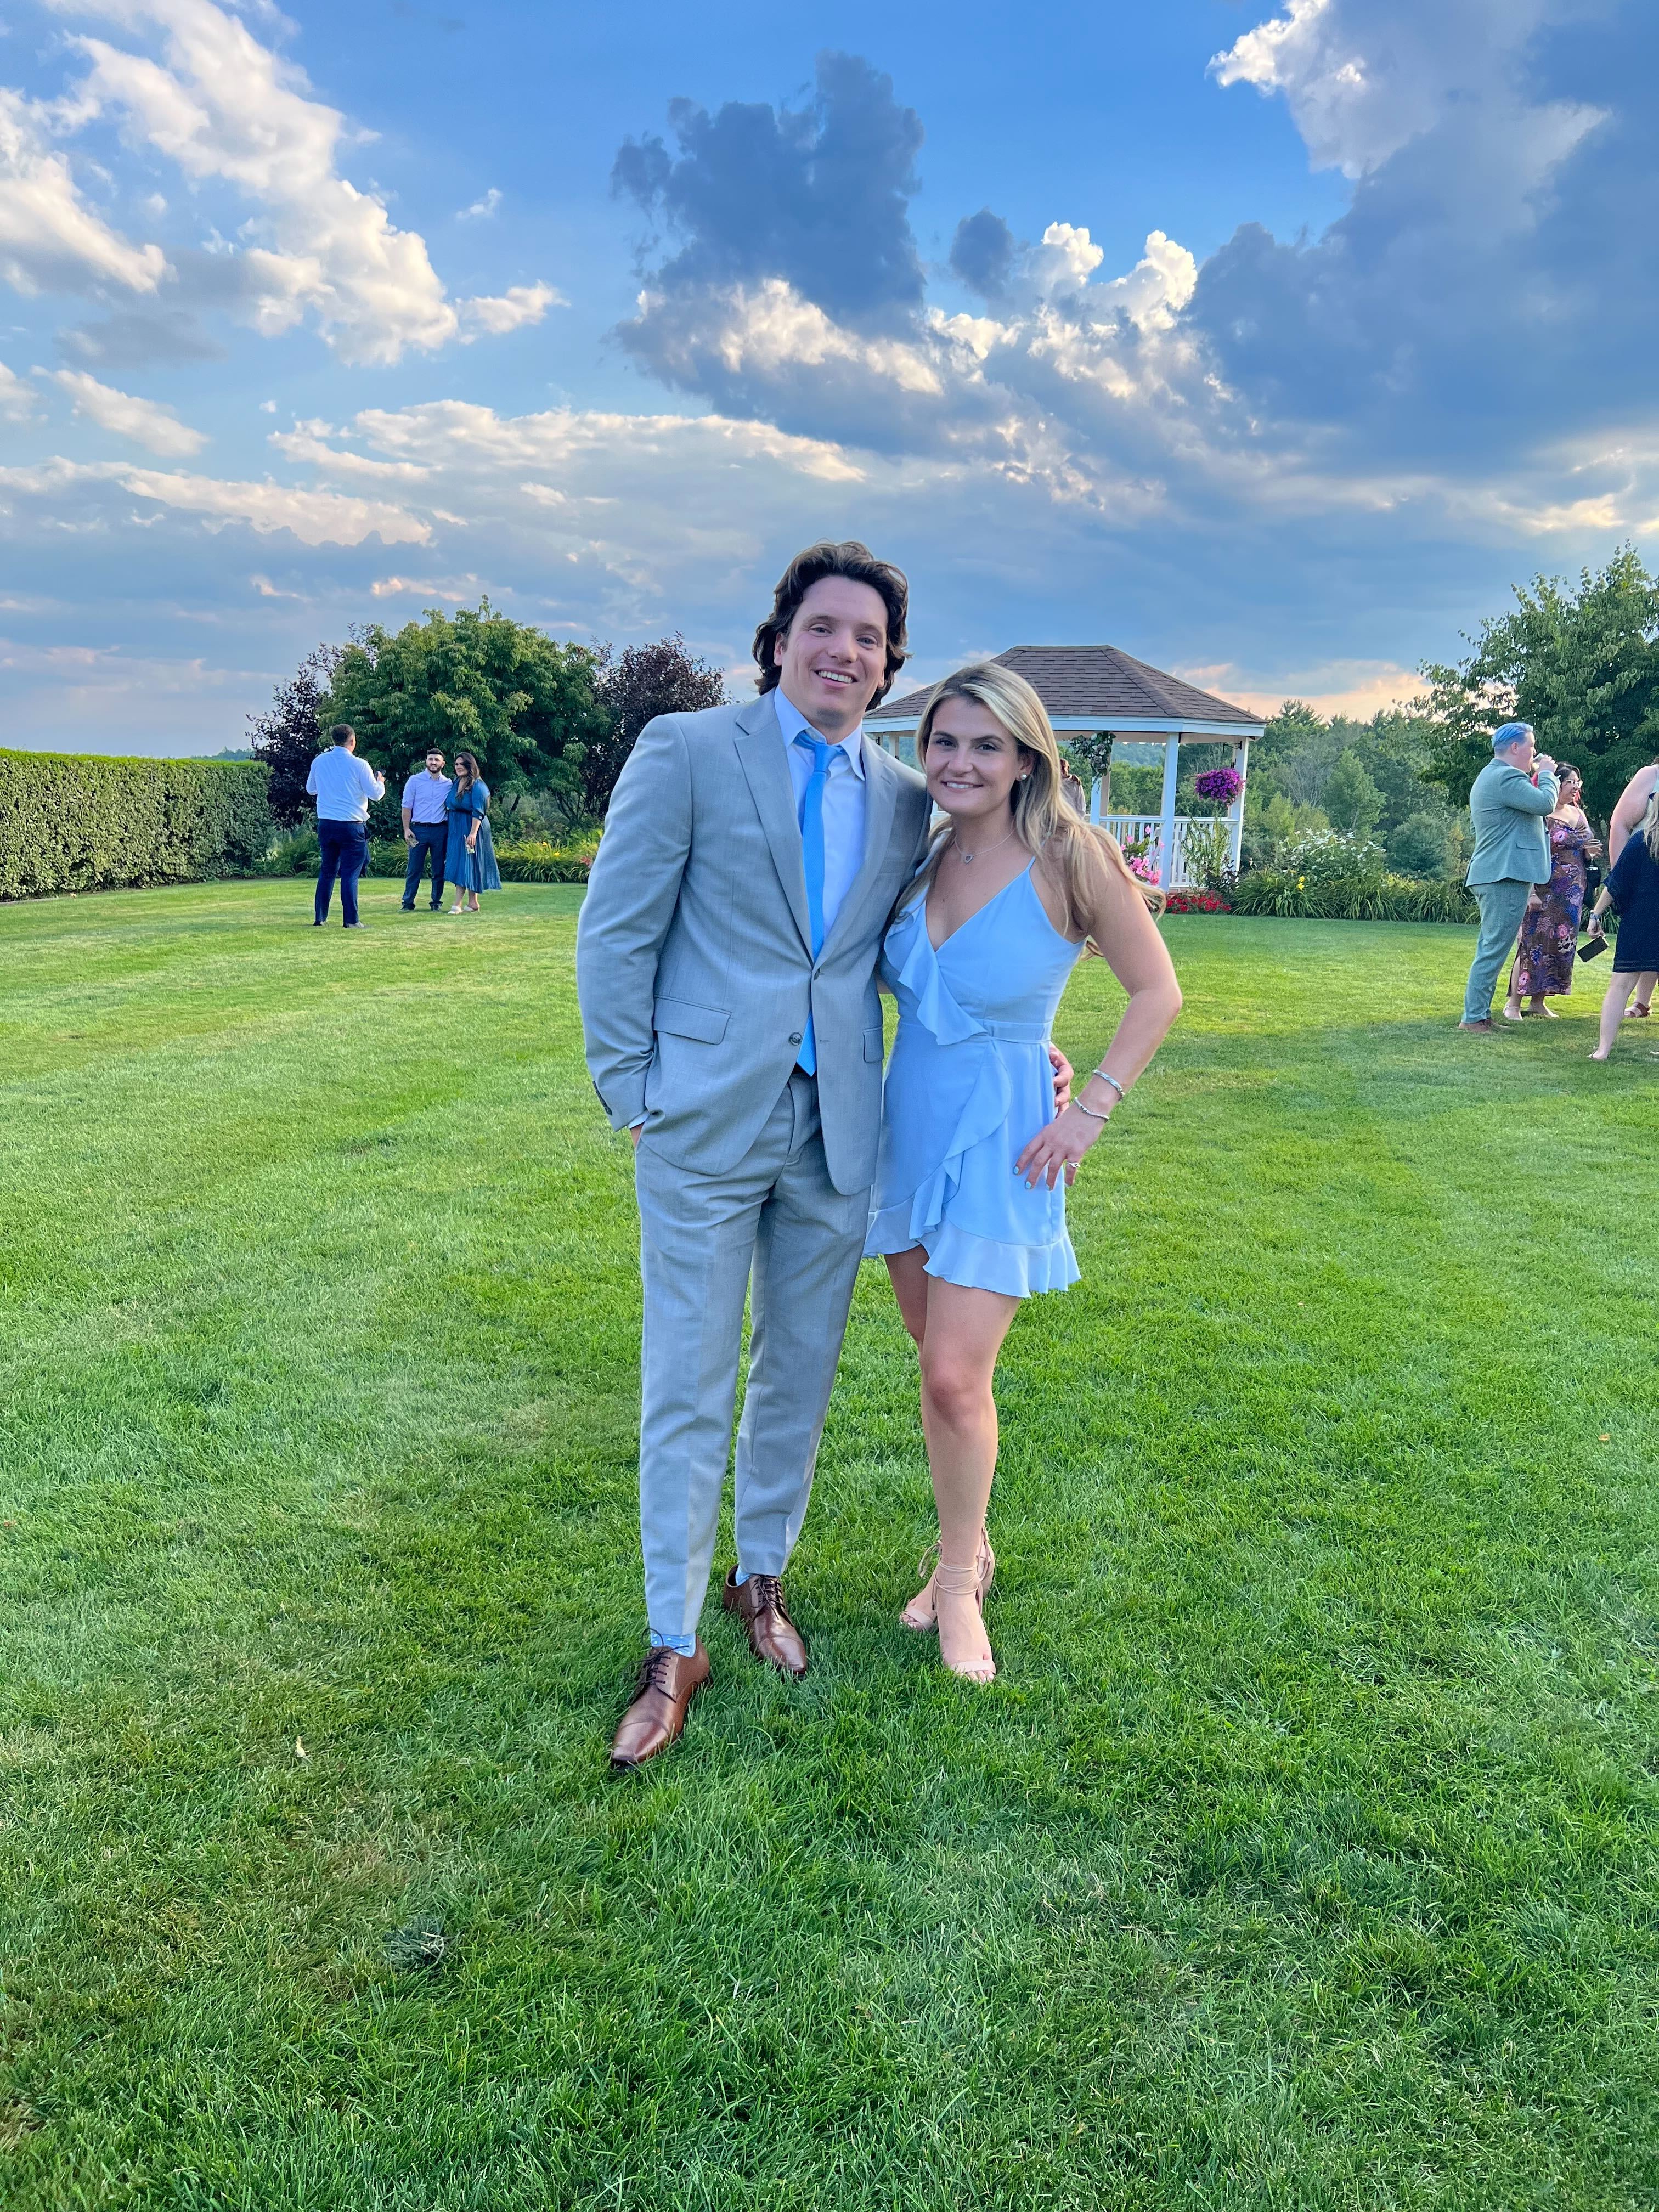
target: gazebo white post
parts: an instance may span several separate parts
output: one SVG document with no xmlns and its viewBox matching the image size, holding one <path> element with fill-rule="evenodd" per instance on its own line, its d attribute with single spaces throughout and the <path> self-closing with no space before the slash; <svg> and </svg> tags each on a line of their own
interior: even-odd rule
<svg viewBox="0 0 1659 2212">
<path fill-rule="evenodd" d="M 1249 740 L 1244 738 L 1234 746 L 1233 763 L 1240 776 L 1239 791 L 1229 811 L 1231 825 L 1229 842 L 1231 872 L 1237 876 L 1241 864 L 1245 796 L 1245 782 L 1248 775 Z"/>
<path fill-rule="evenodd" d="M 1180 734 L 1175 731 L 1165 740 L 1161 811 L 1158 886 L 1166 890 L 1172 887 L 1175 860 L 1176 824 L 1175 808 L 1178 775 Z"/>
</svg>

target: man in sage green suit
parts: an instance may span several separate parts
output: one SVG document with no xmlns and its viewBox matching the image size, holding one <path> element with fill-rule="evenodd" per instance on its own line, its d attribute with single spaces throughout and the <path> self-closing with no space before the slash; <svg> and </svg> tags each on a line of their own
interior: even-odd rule
<svg viewBox="0 0 1659 2212">
<path fill-rule="evenodd" d="M 1480 910 L 1478 945 L 1467 985 L 1462 1030 L 1487 1031 L 1493 1028 L 1491 1009 L 1495 986 L 1534 888 L 1549 881 L 1552 857 L 1545 818 L 1556 805 L 1559 788 L 1553 759 L 1537 753 L 1534 730 L 1527 723 L 1508 722 L 1492 736 L 1493 759 L 1477 776 L 1468 799 L 1476 839 L 1466 879 Z"/>
</svg>

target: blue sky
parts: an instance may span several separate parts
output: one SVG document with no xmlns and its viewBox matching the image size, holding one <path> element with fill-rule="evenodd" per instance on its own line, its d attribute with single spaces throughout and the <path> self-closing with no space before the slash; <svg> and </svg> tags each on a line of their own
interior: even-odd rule
<svg viewBox="0 0 1659 2212">
<path fill-rule="evenodd" d="M 1630 0 L 1191 0 L 1022 15 L 976 1 L 847 13 L 832 43 L 769 6 L 363 0 L 291 10 L 210 0 L 0 0 L 0 711 L 7 744 L 167 753 L 232 744 L 304 650 L 366 618 L 393 624 L 480 595 L 565 637 L 629 641 L 672 629 L 734 672 L 781 562 L 811 536 L 861 534 L 912 574 L 918 677 L 1016 641 L 1109 641 L 1254 703 L 1292 693 L 1365 711 L 1395 696 L 1534 569 L 1570 570 L 1658 529 L 1659 11 Z"/>
</svg>

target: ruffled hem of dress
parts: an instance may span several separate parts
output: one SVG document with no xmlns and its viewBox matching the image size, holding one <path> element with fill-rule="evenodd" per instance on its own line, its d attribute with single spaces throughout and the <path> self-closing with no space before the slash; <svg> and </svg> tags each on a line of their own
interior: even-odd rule
<svg viewBox="0 0 1659 2212">
<path fill-rule="evenodd" d="M 919 1236 L 912 1230 L 912 1206 L 908 1200 L 880 1210 L 873 1216 L 866 1237 L 865 1257 L 882 1256 L 921 1246 L 927 1254 L 926 1273 L 963 1286 L 988 1290 L 1018 1297 L 1065 1291 L 1080 1279 L 1080 1273 L 1068 1233 L 1049 1244 L 1038 1247 L 1010 1244 L 979 1236 L 943 1221 Z"/>
</svg>

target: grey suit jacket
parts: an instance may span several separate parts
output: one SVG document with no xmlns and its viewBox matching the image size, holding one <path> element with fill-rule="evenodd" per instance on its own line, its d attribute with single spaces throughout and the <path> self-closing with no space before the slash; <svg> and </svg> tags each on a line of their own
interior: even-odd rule
<svg viewBox="0 0 1659 2212">
<path fill-rule="evenodd" d="M 732 1169 L 754 1143 L 788 1079 L 811 1011 L 817 1048 L 819 1103 L 827 1169 L 837 1190 L 851 1194 L 873 1181 L 880 1116 L 884 1033 L 874 973 L 890 910 L 925 853 L 931 809 L 923 778 L 866 740 L 864 860 L 814 963 L 800 840 L 785 744 L 770 693 L 747 704 L 657 718 L 644 729 L 616 787 L 578 928 L 577 977 L 589 1072 L 613 1127 L 646 1119 L 641 1142 L 678 1166 L 717 1175 Z"/>
</svg>

